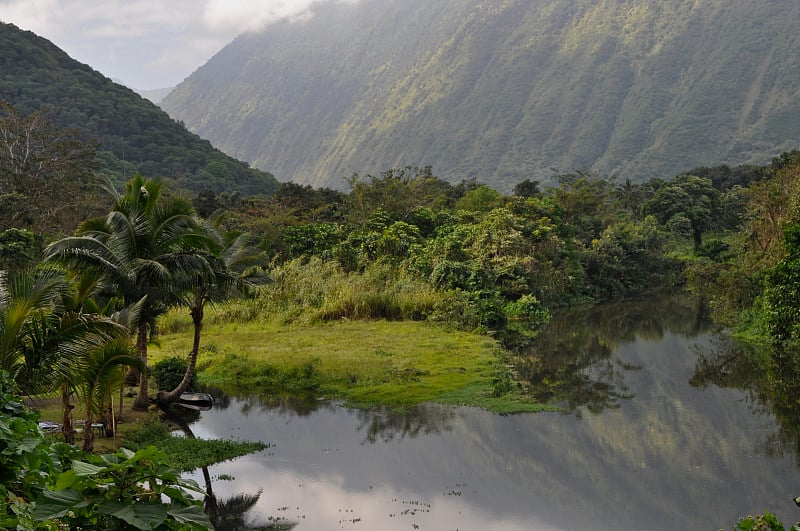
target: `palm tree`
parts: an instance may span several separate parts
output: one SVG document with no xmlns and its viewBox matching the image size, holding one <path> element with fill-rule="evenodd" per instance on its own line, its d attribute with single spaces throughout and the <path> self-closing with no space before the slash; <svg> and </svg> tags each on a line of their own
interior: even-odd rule
<svg viewBox="0 0 800 531">
<path fill-rule="evenodd" d="M 0 370 L 4 370 L 29 393 L 32 382 L 28 381 L 25 372 L 32 364 L 26 362 L 26 354 L 31 355 L 36 353 L 29 348 L 32 322 L 35 319 L 48 319 L 60 303 L 66 285 L 62 276 L 53 270 L 38 271 L 22 271 L 10 277 L 6 271 L 0 271 Z"/>
<path fill-rule="evenodd" d="M 181 280 L 184 290 L 179 297 L 181 303 L 189 309 L 193 324 L 193 343 L 188 359 L 187 369 L 180 383 L 172 391 L 158 393 L 158 403 L 163 408 L 177 401 L 182 393 L 186 391 L 193 377 L 199 352 L 203 318 L 206 304 L 225 300 L 236 294 L 246 293 L 250 288 L 270 281 L 262 269 L 256 266 L 259 257 L 249 251 L 249 234 L 228 237 L 220 229 L 221 219 L 218 215 L 205 222 L 203 227 L 210 240 L 216 244 L 207 246 L 206 260 L 210 267 L 207 271 L 195 270 Z"/>
<path fill-rule="evenodd" d="M 126 306 L 143 300 L 136 327 L 136 348 L 146 368 L 147 362 L 147 347 L 148 331 L 153 332 L 156 318 L 177 302 L 176 278 L 192 278 L 206 273 L 210 268 L 204 252 L 210 242 L 193 215 L 190 203 L 183 199 L 161 194 L 161 184 L 155 180 L 146 180 L 139 175 L 127 183 L 124 194 L 119 195 L 109 182 L 105 187 L 115 200 L 111 211 L 105 217 L 88 220 L 80 228 L 77 236 L 62 239 L 48 246 L 45 251 L 45 259 L 56 259 L 67 263 L 76 270 L 102 279 L 106 296 L 118 296 Z M 133 406 L 137 411 L 149 407 L 147 371 L 141 371 L 139 392 Z"/>
<path fill-rule="evenodd" d="M 3 349 L 2 368 L 10 373 L 27 393 L 60 389 L 63 411 L 62 432 L 67 442 L 74 443 L 74 432 L 72 420 L 72 394 L 87 384 L 85 368 L 91 366 L 93 353 L 106 350 L 113 344 L 119 351 L 122 343 L 128 343 L 129 331 L 120 320 L 115 321 L 99 312 L 90 297 L 94 284 L 90 282 L 69 285 L 61 272 L 51 268 L 19 272 L 10 282 L 4 273 L 0 278 L 0 315 L 2 319 L 0 343 Z M 135 307 L 121 315 L 137 312 Z"/>
<path fill-rule="evenodd" d="M 123 366 L 133 366 L 143 372 L 145 368 L 140 357 L 130 343 L 127 337 L 120 337 L 105 343 L 101 346 L 87 351 L 80 364 L 80 368 L 77 372 L 80 382 L 79 391 L 83 399 L 86 410 L 83 451 L 88 452 L 94 451 L 94 433 L 92 426 L 94 422 L 95 414 L 102 415 L 111 402 L 111 392 L 121 381 L 123 377 Z"/>
<path fill-rule="evenodd" d="M 74 443 L 74 432 L 72 424 L 72 395 L 85 390 L 89 384 L 93 386 L 90 369 L 97 364 L 98 353 L 111 351 L 128 354 L 134 352 L 129 340 L 134 323 L 138 317 L 143 300 L 120 311 L 114 311 L 116 301 L 111 301 L 104 308 L 100 308 L 92 297 L 97 287 L 98 279 L 92 279 L 84 276 L 77 279 L 74 294 L 65 301 L 65 311 L 59 321 L 59 328 L 50 333 L 57 340 L 51 342 L 53 346 L 48 370 L 57 377 L 61 388 L 63 417 L 62 430 L 66 442 Z M 142 370 L 141 362 L 137 356 L 129 366 Z M 104 415 L 109 423 L 114 425 L 110 415 Z M 87 413 L 90 405 L 98 406 L 87 401 Z M 86 422 L 91 426 L 92 418 Z M 42 350 L 48 351 L 43 345 Z M 111 401 L 107 400 L 102 405 Z"/>
</svg>

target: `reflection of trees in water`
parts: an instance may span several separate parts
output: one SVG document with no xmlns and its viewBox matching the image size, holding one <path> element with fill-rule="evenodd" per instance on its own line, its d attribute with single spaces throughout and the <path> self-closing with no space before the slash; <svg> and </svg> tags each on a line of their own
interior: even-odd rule
<svg viewBox="0 0 800 531">
<path fill-rule="evenodd" d="M 572 309 L 557 313 L 542 333 L 530 346 L 526 354 L 514 357 L 513 364 L 517 377 L 531 396 L 544 403 L 556 403 L 570 412 L 579 413 L 579 408 L 585 407 L 594 414 L 605 409 L 618 407 L 620 401 L 634 396 L 624 384 L 624 372 L 639 368 L 624 363 L 613 355 L 620 342 L 633 342 L 638 338 L 654 341 L 660 341 L 667 332 L 691 336 L 707 331 L 710 325 L 705 306 L 693 304 L 688 298 L 676 297 L 642 302 L 607 305 L 590 308 Z"/>
<path fill-rule="evenodd" d="M 331 402 L 317 399 L 312 397 L 285 397 L 269 395 L 261 395 L 257 396 L 249 395 L 237 396 L 242 414 L 246 416 L 253 412 L 258 413 L 277 412 L 281 414 L 286 414 L 290 413 L 302 417 L 307 416 L 316 411 L 322 409 L 333 409 L 335 406 Z"/>
<path fill-rule="evenodd" d="M 207 386 L 203 391 L 212 395 L 214 399 L 214 408 L 218 410 L 224 410 L 232 406 L 232 399 L 235 398 L 240 406 L 242 414 L 248 415 L 252 412 L 266 412 L 276 410 L 281 413 L 291 413 L 301 416 L 307 416 L 321 408 L 333 407 L 326 401 L 321 401 L 313 397 L 298 397 L 278 396 L 260 393 L 256 390 L 250 389 L 240 392 L 228 392 L 217 387 Z"/>
<path fill-rule="evenodd" d="M 739 344 L 728 338 L 723 337 L 710 347 L 699 352 L 690 384 L 696 387 L 705 388 L 712 385 L 722 388 L 734 388 L 746 393 L 756 413 L 771 411 L 778 424 L 778 431 L 767 438 L 766 449 L 769 455 L 781 455 L 789 448 L 800 458 L 800 382 L 800 353 L 761 345 L 757 347 Z"/>
<path fill-rule="evenodd" d="M 247 513 L 256 506 L 262 493 L 260 489 L 254 494 L 241 493 L 224 499 L 218 499 L 214 494 L 211 488 L 211 479 L 205 466 L 203 472 L 206 483 L 206 495 L 204 499 L 205 510 L 215 530 L 220 531 L 266 531 L 289 530 L 295 528 L 298 523 L 280 519 L 274 519 L 266 521 L 260 521 L 247 518 Z"/>
<path fill-rule="evenodd" d="M 779 435 L 773 442 L 782 445 L 778 448 L 793 446 L 797 456 L 800 457 L 800 352 L 777 348 L 769 358 L 766 379 L 769 391 L 769 398 L 780 427 Z"/>
<path fill-rule="evenodd" d="M 224 410 L 230 407 L 232 403 L 232 398 L 236 398 L 242 414 L 246 416 L 253 412 L 257 413 L 275 411 L 279 413 L 292 413 L 299 416 L 307 416 L 320 409 L 330 409 L 334 407 L 329 401 L 319 400 L 313 397 L 291 397 L 260 394 L 250 389 L 240 393 L 228 393 L 218 388 L 208 387 L 203 391 L 212 395 L 214 399 L 214 408 L 218 410 Z"/>
<path fill-rule="evenodd" d="M 763 381 L 764 377 L 763 370 L 754 360 L 753 356 L 748 355 L 745 349 L 735 343 L 729 336 L 717 336 L 710 345 L 696 348 L 696 360 L 693 375 L 689 382 L 693 387 L 706 388 L 711 385 L 723 388 L 735 388 L 748 393 L 751 397 L 755 398 L 754 385 L 756 381 Z"/>
<path fill-rule="evenodd" d="M 669 297 L 660 299 L 597 306 L 587 309 L 573 309 L 558 313 L 553 320 L 557 328 L 553 332 L 558 335 L 563 335 L 565 331 L 596 336 L 604 343 L 615 348 L 618 342 L 631 342 L 638 338 L 655 341 L 661 340 L 667 332 L 688 336 L 695 336 L 708 331 L 711 325 L 707 307 L 702 303 L 698 303 L 687 297 Z"/>
<path fill-rule="evenodd" d="M 606 409 L 618 407 L 620 399 L 630 399 L 634 396 L 623 383 L 623 372 L 635 368 L 624 364 L 611 356 L 613 349 L 599 341 L 597 337 L 579 339 L 573 336 L 554 344 L 550 344 L 546 350 L 547 354 L 522 356 L 516 358 L 514 364 L 518 379 L 522 380 L 528 394 L 532 395 L 538 401 L 544 403 L 555 403 L 578 415 L 583 405 L 594 414 Z"/>
<path fill-rule="evenodd" d="M 379 439 L 386 442 L 396 439 L 413 438 L 421 434 L 439 433 L 452 430 L 452 421 L 456 415 L 456 411 L 452 408 L 427 404 L 423 404 L 400 411 L 384 408 L 373 410 L 361 410 L 357 412 L 359 423 L 357 427 L 358 431 L 366 430 L 364 442 L 374 443 Z"/>
<path fill-rule="evenodd" d="M 212 480 L 208 467 L 201 467 L 205 485 L 204 509 L 215 530 L 230 531 L 276 531 L 293 529 L 298 523 L 278 518 L 270 518 L 265 521 L 261 521 L 247 517 L 247 513 L 257 504 L 262 493 L 261 488 L 254 494 L 241 493 L 221 500 L 217 498 L 213 491 Z M 187 438 L 196 438 L 183 414 L 174 414 L 182 408 L 178 408 L 166 414 L 166 419 L 178 425 Z"/>
</svg>

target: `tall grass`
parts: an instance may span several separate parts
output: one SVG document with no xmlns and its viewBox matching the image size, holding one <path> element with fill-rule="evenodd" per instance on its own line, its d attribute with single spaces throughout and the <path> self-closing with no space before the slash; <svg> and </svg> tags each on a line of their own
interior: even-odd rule
<svg viewBox="0 0 800 531">
<path fill-rule="evenodd" d="M 328 285 L 322 303 L 314 314 L 314 318 L 324 321 L 345 319 L 424 320 L 431 316 L 446 299 L 446 294 L 421 281 L 410 278 L 400 270 L 388 264 L 379 263 L 373 265 L 361 274 L 349 274 Z"/>
<path fill-rule="evenodd" d="M 275 282 L 259 289 L 248 298 L 236 299 L 211 307 L 206 313 L 206 324 L 218 324 L 250 322 L 312 323 L 351 319 L 423 320 L 446 313 L 441 310 L 453 300 L 447 292 L 433 288 L 430 284 L 414 279 L 400 268 L 388 263 L 375 263 L 363 272 L 346 272 L 335 262 L 313 258 L 308 261 L 294 260 L 276 267 L 269 273 Z M 178 308 L 168 312 L 159 322 L 159 329 L 167 333 L 185 332 L 192 327 L 187 310 Z"/>
</svg>

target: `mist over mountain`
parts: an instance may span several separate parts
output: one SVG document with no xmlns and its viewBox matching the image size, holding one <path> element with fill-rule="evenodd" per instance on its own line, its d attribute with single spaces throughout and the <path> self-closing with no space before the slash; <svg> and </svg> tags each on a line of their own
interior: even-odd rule
<svg viewBox="0 0 800 531">
<path fill-rule="evenodd" d="M 473 177 L 505 190 L 526 177 L 547 182 L 557 174 L 583 168 L 636 180 L 669 176 L 700 165 L 759 163 L 800 144 L 800 4 L 794 0 L 437 0 L 363 0 L 357 3 L 325 3 L 316 6 L 312 17 L 270 25 L 265 30 L 240 36 L 184 81 L 160 103 L 169 114 L 225 152 L 285 179 L 321 186 L 343 187 L 343 177 L 408 165 L 432 165 L 436 174 L 451 180 Z"/>
<path fill-rule="evenodd" d="M 150 89 L 136 89 L 136 92 L 145 98 L 156 104 L 157 104 L 172 91 L 174 87 L 164 87 L 166 88 Z"/>
</svg>

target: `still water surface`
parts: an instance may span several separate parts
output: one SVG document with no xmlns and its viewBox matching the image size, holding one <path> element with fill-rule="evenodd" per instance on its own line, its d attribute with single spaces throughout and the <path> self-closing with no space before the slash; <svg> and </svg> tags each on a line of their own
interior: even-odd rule
<svg viewBox="0 0 800 531">
<path fill-rule="evenodd" d="M 681 304 L 627 305 L 556 319 L 530 353 L 553 363 L 532 362 L 519 372 L 546 396 L 564 406 L 566 412 L 503 416 L 476 409 L 423 405 L 407 413 L 353 410 L 331 403 L 265 403 L 256 398 L 226 398 L 190 426 L 196 436 L 260 440 L 274 445 L 270 449 L 209 468 L 207 472 L 219 506 L 248 495 L 252 505 L 242 517 L 253 526 L 264 526 L 277 517 L 295 523 L 298 530 L 603 530 L 730 529 L 740 515 L 771 510 L 787 520 L 799 518 L 791 497 L 800 494 L 800 470 L 793 446 L 783 446 L 770 408 L 743 390 L 693 386 L 699 356 L 719 348 L 719 342 L 694 310 Z M 207 478 L 198 470 L 189 475 L 203 486 Z"/>
</svg>

